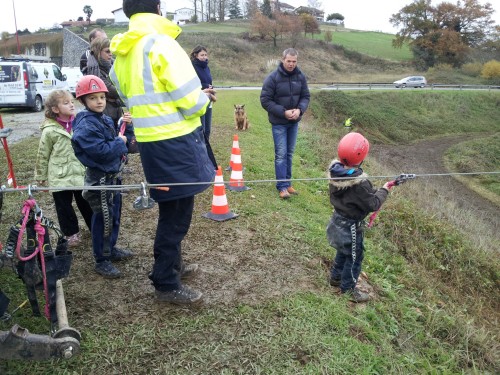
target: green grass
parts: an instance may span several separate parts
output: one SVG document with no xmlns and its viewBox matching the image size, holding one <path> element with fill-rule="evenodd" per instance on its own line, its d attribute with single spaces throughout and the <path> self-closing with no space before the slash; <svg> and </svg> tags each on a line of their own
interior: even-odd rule
<svg viewBox="0 0 500 375">
<path fill-rule="evenodd" d="M 361 91 L 353 93 L 347 93 L 342 91 L 328 92 L 322 91 L 316 96 L 317 100 L 312 106 L 318 107 L 317 117 L 326 126 L 333 123 L 341 123 L 351 116 L 354 125 L 360 124 L 370 136 L 372 140 L 385 143 L 408 143 L 428 137 L 468 133 L 495 132 L 500 130 L 500 123 L 495 119 L 500 118 L 500 108 L 497 104 L 500 97 L 499 93 L 481 92 L 467 92 L 455 91 L 439 92 L 427 91 L 423 92 L 406 90 L 383 93 L 370 91 Z M 333 110 L 320 112 L 319 108 L 332 108 Z"/>
<path fill-rule="evenodd" d="M 360 52 L 366 55 L 394 61 L 409 61 L 413 59 L 411 52 L 407 46 L 400 49 L 392 47 L 392 41 L 395 36 L 391 34 L 378 32 L 347 30 L 340 29 L 332 33 L 333 38 L 331 43 L 343 46 L 349 50 Z"/>
<path fill-rule="evenodd" d="M 445 160 L 450 170 L 461 173 L 473 173 L 478 171 L 493 172 L 500 172 L 500 134 L 497 133 L 492 136 L 474 140 L 456 145 L 448 150 L 445 156 Z M 498 204 L 500 203 L 500 180 L 497 174 L 486 174 L 475 178 L 467 177 L 460 178 L 473 188 Z"/>
<path fill-rule="evenodd" d="M 498 309 L 500 305 L 498 289 L 500 270 L 498 259 L 482 252 L 455 228 L 428 213 L 401 190 L 390 198 L 379 217 L 377 226 L 366 234 L 366 256 L 363 265 L 378 296 L 373 302 L 358 306 L 335 294 L 325 281 L 327 265 L 334 253 L 325 240 L 325 227 L 331 213 L 325 181 L 297 182 L 301 194 L 288 201 L 279 201 L 273 183 L 249 183 L 251 190 L 241 193 L 227 192 L 231 210 L 241 215 L 238 219 L 219 224 L 199 218 L 210 205 L 211 191 L 198 196 L 192 231 L 190 251 L 200 247 L 205 265 L 216 268 L 212 279 L 201 288 L 210 296 L 224 283 L 235 289 L 239 274 L 260 275 L 242 294 L 242 302 L 223 303 L 216 300 L 199 310 L 158 306 L 135 290 L 144 277 L 144 269 L 126 280 L 130 295 L 119 310 L 104 297 L 108 291 L 91 292 L 93 278 L 77 268 L 65 287 L 70 323 L 83 334 L 81 355 L 69 361 L 57 360 L 45 362 L 3 361 L 0 365 L 1 374 L 107 374 L 112 373 L 135 374 L 165 373 L 178 374 L 332 374 L 499 373 Z M 314 93 L 312 111 L 302 124 L 294 162 L 294 178 L 322 178 L 337 141 L 344 131 L 337 120 L 349 113 L 357 114 L 366 102 L 366 118 L 374 118 L 368 125 L 360 121 L 357 126 L 377 128 L 373 135 L 381 142 L 396 143 L 403 137 L 392 127 L 402 109 L 391 115 L 389 107 L 379 105 L 397 100 L 391 93 L 331 93 Z M 260 106 L 257 91 L 219 91 L 214 108 L 213 146 L 220 165 L 228 165 L 234 127 L 232 116 L 233 104 L 246 104 L 251 126 L 249 131 L 238 133 L 246 181 L 268 179 L 274 177 L 272 136 L 266 113 Z M 445 93 L 425 98 L 426 93 L 403 93 L 398 103 L 407 109 L 424 101 L 435 104 L 426 116 L 435 115 L 455 101 L 460 101 L 464 112 L 477 111 L 485 120 L 498 118 L 493 100 L 475 93 L 462 93 L 463 97 Z M 12 147 L 21 184 L 30 181 L 33 153 L 38 140 L 31 139 Z M 19 216 L 20 195 L 8 194 L 0 231 L 3 239 L 13 217 Z M 22 302 L 23 290 L 8 269 L 0 270 L 0 284 Z M 43 319 L 32 320 L 24 308 L 16 319 L 37 333 L 47 331 Z M 446 134 L 461 121 L 456 115 L 442 118 L 431 136 Z M 230 260 L 226 256 L 246 260 L 224 279 L 224 270 Z M 429 137 L 428 128 L 415 126 L 411 135 L 418 139 Z M 156 223 L 150 214 L 135 224 L 143 229 Z M 479 121 L 470 124 L 469 131 L 483 131 L 486 125 Z M 370 159 L 365 168 L 374 174 L 382 169 Z M 220 238 L 236 238 L 234 246 L 217 245 Z M 5 177 L 4 160 L 0 154 L 0 175 Z M 40 204 L 47 205 L 51 197 L 40 195 Z M 71 293 L 78 283 L 84 284 L 79 294 Z M 247 293 L 256 293 L 253 301 L 243 299 Z M 248 242 L 236 235 L 245 233 L 252 238 Z M 130 235 L 138 229 L 124 225 Z M 281 278 L 291 277 L 289 282 L 282 284 Z M 80 303 L 91 310 L 79 310 Z M 287 292 L 279 293 L 282 287 L 289 287 Z M 150 240 L 143 236 L 142 245 Z"/>
</svg>

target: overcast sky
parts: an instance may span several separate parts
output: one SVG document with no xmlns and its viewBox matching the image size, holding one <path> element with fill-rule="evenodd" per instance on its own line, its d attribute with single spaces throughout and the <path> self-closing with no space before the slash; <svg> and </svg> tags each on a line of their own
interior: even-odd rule
<svg viewBox="0 0 500 375">
<path fill-rule="evenodd" d="M 32 33 L 41 27 L 46 28 L 70 19 L 75 20 L 80 16 L 85 17 L 83 10 L 84 5 L 90 5 L 93 10 L 92 19 L 101 18 L 113 18 L 112 11 L 122 7 L 122 0 L 7 0 L 0 0 L 0 32 L 7 31 L 11 33 L 15 33 L 14 6 L 16 15 L 18 29 L 23 30 L 28 28 Z M 410 4 L 413 0 L 345 0 L 341 1 L 329 0 L 320 0 L 326 15 L 333 13 L 341 13 L 345 18 L 345 27 L 354 29 L 394 33 L 398 30 L 393 29 L 389 21 L 392 14 L 396 13 L 404 6 Z M 192 0 L 163 0 L 167 11 L 173 11 L 182 7 L 191 7 Z M 500 0 L 489 0 L 495 10 L 493 17 L 496 23 L 500 25 Z M 282 0 L 282 2 L 295 6 L 307 5 L 307 0 Z M 433 4 L 444 2 L 444 0 L 434 0 Z M 480 0 L 480 3 L 484 4 L 489 1 Z M 447 0 L 454 3 L 457 0 Z"/>
</svg>

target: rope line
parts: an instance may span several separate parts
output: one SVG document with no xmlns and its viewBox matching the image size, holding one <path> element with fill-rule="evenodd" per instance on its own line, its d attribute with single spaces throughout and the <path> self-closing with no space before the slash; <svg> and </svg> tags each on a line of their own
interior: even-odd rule
<svg viewBox="0 0 500 375">
<path fill-rule="evenodd" d="M 142 182 L 137 184 L 121 185 L 91 186 L 48 187 L 39 187 L 35 185 L 30 185 L 25 187 L 11 188 L 6 188 L 4 184 L 0 188 L 0 193 L 7 193 L 25 191 L 39 191 L 46 192 L 50 191 L 85 190 L 100 190 L 123 191 L 139 190 L 141 191 L 145 188 L 155 188 L 181 186 L 204 185 L 214 185 L 216 181 L 208 182 L 164 183 L 151 184 Z M 296 178 L 284 180 L 269 179 L 249 180 L 244 180 L 245 184 L 275 183 L 280 181 L 293 182 L 312 182 L 319 181 L 342 180 L 367 179 L 369 180 L 388 179 L 393 179 L 398 176 L 390 175 L 389 176 L 341 177 Z M 440 173 L 433 173 L 415 174 L 415 177 L 432 177 L 455 176 L 462 175 L 466 176 L 475 175 L 500 175 L 500 171 L 494 171 L 492 172 L 462 172 Z"/>
</svg>

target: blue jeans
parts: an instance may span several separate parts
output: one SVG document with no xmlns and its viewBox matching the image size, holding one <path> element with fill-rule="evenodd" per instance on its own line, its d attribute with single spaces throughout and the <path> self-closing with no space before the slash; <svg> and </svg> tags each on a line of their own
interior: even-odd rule
<svg viewBox="0 0 500 375">
<path fill-rule="evenodd" d="M 272 124 L 272 131 L 275 149 L 275 173 L 277 182 L 276 187 L 279 192 L 291 186 L 291 182 L 285 180 L 290 180 L 292 177 L 292 164 L 293 154 L 295 149 L 298 131 L 298 121 L 297 123 L 284 125 L 276 124 Z"/>
<path fill-rule="evenodd" d="M 207 108 L 205 114 L 200 118 L 203 130 L 205 134 L 207 140 L 209 140 L 210 135 L 211 131 L 212 115 L 212 108 Z"/>
<path fill-rule="evenodd" d="M 356 220 L 345 218 L 335 211 L 327 227 L 327 238 L 331 246 L 337 250 L 336 255 L 331 267 L 330 274 L 331 279 L 342 281 L 339 289 L 343 292 L 354 289 L 361 271 L 362 261 L 364 257 L 364 245 L 363 241 L 364 237 L 363 228 Z M 353 241 L 356 247 L 353 250 Z"/>
<path fill-rule="evenodd" d="M 91 229 L 93 252 L 96 263 L 109 259 L 109 256 L 104 256 L 105 227 L 103 211 L 94 212 L 92 216 L 92 222 Z M 120 228 L 122 201 L 122 197 L 120 192 L 114 192 L 112 203 L 108 204 L 108 208 L 110 217 L 109 219 L 112 224 L 112 229 L 108 241 L 109 248 L 112 252 L 116 245 Z M 116 184 L 121 186 L 121 181 L 117 181 Z"/>
</svg>

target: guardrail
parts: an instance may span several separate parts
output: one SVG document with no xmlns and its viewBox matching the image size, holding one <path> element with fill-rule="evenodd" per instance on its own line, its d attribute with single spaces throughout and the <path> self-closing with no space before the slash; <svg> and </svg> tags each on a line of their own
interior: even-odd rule
<svg viewBox="0 0 500 375">
<path fill-rule="evenodd" d="M 318 86 L 319 85 L 323 85 L 327 88 L 332 89 L 339 89 L 343 88 L 352 89 L 356 88 L 371 89 L 396 89 L 395 85 L 391 83 L 323 83 L 313 83 L 312 85 Z M 493 90 L 500 89 L 500 86 L 496 85 L 476 85 L 454 84 L 429 84 L 424 87 L 432 90 L 435 89 L 442 89 L 465 90 Z M 411 87 L 402 87 L 396 88 L 402 90 L 406 89 L 410 89 Z"/>
<path fill-rule="evenodd" d="M 393 83 L 328 83 L 308 82 L 310 89 L 328 89 L 332 90 L 347 89 L 388 89 L 409 90 L 414 88 L 406 87 L 402 87 L 396 88 Z M 439 89 L 458 90 L 488 90 L 488 91 L 500 89 L 500 86 L 490 85 L 468 85 L 446 84 L 427 84 L 424 89 L 439 90 Z M 214 86 L 215 89 L 251 90 L 260 90 L 262 86 Z"/>
</svg>

